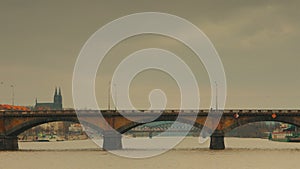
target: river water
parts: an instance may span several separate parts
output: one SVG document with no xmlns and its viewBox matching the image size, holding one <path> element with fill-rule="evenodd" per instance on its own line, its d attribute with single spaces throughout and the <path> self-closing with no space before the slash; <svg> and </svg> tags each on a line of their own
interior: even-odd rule
<svg viewBox="0 0 300 169">
<path fill-rule="evenodd" d="M 108 152 L 102 151 L 91 140 L 52 142 L 41 142 L 37 143 L 31 142 L 19 142 L 20 151 L 8 152 L 0 152 L 0 169 L 178 169 L 267 169 L 295 169 L 300 168 L 299 164 L 300 150 L 300 143 L 291 143 L 275 142 L 262 139 L 234 138 L 225 138 L 226 150 L 214 151 L 208 149 L 209 141 L 202 144 L 198 144 L 198 138 L 194 137 L 187 138 L 173 149 L 158 156 L 145 159 L 131 159 L 117 156 Z M 129 138 L 123 138 L 124 151 L 139 151 Z M 147 144 L 150 139 L 146 138 L 135 138 L 138 142 Z M 153 138 L 165 140 L 169 138 Z"/>
</svg>

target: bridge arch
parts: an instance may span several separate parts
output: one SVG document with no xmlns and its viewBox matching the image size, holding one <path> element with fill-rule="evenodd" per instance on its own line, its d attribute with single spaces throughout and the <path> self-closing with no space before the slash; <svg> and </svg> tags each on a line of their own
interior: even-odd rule
<svg viewBox="0 0 300 169">
<path fill-rule="evenodd" d="M 7 131 L 6 130 L 6 135 L 9 136 L 17 136 L 27 130 L 40 125 L 52 122 L 70 122 L 79 123 L 78 119 L 75 117 L 55 117 L 53 118 L 42 118 L 29 120 L 16 126 L 11 129 Z M 95 130 L 100 133 L 103 133 L 104 131 L 103 129 L 93 124 L 86 121 L 82 121 L 80 122 L 84 124 L 84 126 L 87 126 Z"/>
<path fill-rule="evenodd" d="M 117 129 L 116 129 L 119 133 L 123 134 L 134 128 L 142 125 L 151 123 L 156 122 L 172 122 L 170 121 L 174 122 L 176 120 L 166 119 L 159 118 L 155 120 L 150 122 L 144 123 L 140 123 L 134 122 L 128 123 L 128 124 L 121 127 Z M 203 129 L 204 126 L 202 124 L 185 119 L 179 119 L 176 121 L 184 124 L 186 124 L 191 125 L 198 128 Z"/>
<path fill-rule="evenodd" d="M 247 124 L 258 122 L 268 122 L 266 121 L 275 122 L 280 122 L 289 124 L 293 125 L 297 127 L 300 127 L 300 122 L 298 118 L 286 118 L 285 116 L 281 116 L 281 117 L 274 118 L 268 117 L 269 118 L 261 117 L 254 117 L 242 119 L 237 119 L 236 122 L 229 126 L 223 129 L 224 133 L 227 133 L 231 131 L 236 128 L 243 126 Z"/>
</svg>

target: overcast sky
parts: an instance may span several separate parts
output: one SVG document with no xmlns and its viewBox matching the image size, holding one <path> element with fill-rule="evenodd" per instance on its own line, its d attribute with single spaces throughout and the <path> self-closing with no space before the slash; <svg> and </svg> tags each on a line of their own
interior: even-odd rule
<svg viewBox="0 0 300 169">
<path fill-rule="evenodd" d="M 226 108 L 300 108 L 300 55 L 300 19 L 300 1 L 294 1 L 232 0 L 182 1 L 176 0 L 154 1 L 139 0 L 81 1 L 68 1 L 0 0 L 0 79 L 3 83 L 0 87 L 0 103 L 11 103 L 11 84 L 15 84 L 15 102 L 19 105 L 33 105 L 36 97 L 41 101 L 52 101 L 55 85 L 62 88 L 64 107 L 72 107 L 72 82 L 73 68 L 81 48 L 90 36 L 102 26 L 113 20 L 126 15 L 138 12 L 163 12 L 173 14 L 188 20 L 200 28 L 210 39 L 221 57 L 226 72 L 228 92 Z M 182 44 L 172 39 L 165 37 L 150 35 L 130 38 L 120 43 L 108 54 L 98 70 L 96 89 L 98 101 L 103 109 L 107 104 L 107 85 L 114 69 L 119 62 L 132 52 L 143 48 L 156 47 L 172 51 L 186 61 L 193 71 L 199 83 L 201 98 L 201 107 L 209 107 L 210 99 L 210 91 L 207 73 L 200 62 L 189 49 Z M 162 88 L 168 96 L 168 107 L 178 107 L 179 101 L 179 93 L 178 88 L 173 80 L 165 74 L 155 71 L 147 71 L 138 75 L 132 83 L 131 96 L 135 107 L 145 108 L 149 107 L 148 94 L 153 88 Z"/>
</svg>

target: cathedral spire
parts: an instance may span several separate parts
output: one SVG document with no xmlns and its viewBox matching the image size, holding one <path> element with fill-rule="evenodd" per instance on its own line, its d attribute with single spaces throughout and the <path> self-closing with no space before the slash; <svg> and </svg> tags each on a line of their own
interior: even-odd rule
<svg viewBox="0 0 300 169">
<path fill-rule="evenodd" d="M 55 87 L 55 94 L 53 95 L 57 96 L 57 87 Z"/>
</svg>

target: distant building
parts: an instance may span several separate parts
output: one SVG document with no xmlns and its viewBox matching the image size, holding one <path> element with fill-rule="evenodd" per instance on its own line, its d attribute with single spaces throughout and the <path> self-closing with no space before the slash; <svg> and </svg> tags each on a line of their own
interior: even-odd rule
<svg viewBox="0 0 300 169">
<path fill-rule="evenodd" d="M 62 100 L 61 89 L 57 90 L 57 88 L 55 88 L 54 98 L 52 103 L 39 103 L 37 99 L 36 98 L 36 103 L 34 107 L 34 110 L 61 110 L 63 109 Z"/>
<path fill-rule="evenodd" d="M 30 111 L 30 107 L 22 106 L 17 106 L 6 104 L 0 104 L 0 110 L 7 111 L 5 110 L 18 111 Z"/>
</svg>

